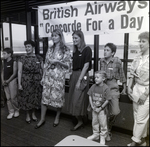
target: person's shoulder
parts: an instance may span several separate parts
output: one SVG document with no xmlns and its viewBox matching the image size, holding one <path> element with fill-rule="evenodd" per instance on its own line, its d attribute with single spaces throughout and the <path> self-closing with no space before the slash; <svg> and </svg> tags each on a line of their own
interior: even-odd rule
<svg viewBox="0 0 150 147">
<path fill-rule="evenodd" d="M 114 58 L 113 56 L 113 61 L 118 63 L 122 63 L 120 58 L 115 56 Z"/>
<path fill-rule="evenodd" d="M 93 84 L 90 88 L 91 89 L 93 89 L 96 85 L 97 84 Z"/>
<path fill-rule="evenodd" d="M 100 58 L 100 60 L 101 62 L 105 60 L 105 58 Z"/>
<path fill-rule="evenodd" d="M 107 86 L 104 82 L 103 85 L 104 90 L 109 89 L 108 84 Z"/>
<path fill-rule="evenodd" d="M 85 49 L 88 50 L 92 50 L 90 46 L 86 46 Z"/>
</svg>

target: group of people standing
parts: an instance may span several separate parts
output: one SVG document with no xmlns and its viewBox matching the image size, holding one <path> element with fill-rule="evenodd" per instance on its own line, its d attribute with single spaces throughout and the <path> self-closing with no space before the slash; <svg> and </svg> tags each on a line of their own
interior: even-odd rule
<svg viewBox="0 0 150 147">
<path fill-rule="evenodd" d="M 92 111 L 92 124 L 93 134 L 86 139 L 95 140 L 100 139 L 100 144 L 105 144 L 105 141 L 111 141 L 111 128 L 116 119 L 116 116 L 120 113 L 119 102 L 120 93 L 117 81 L 122 82 L 123 86 L 122 94 L 126 94 L 126 80 L 122 66 L 122 62 L 118 57 L 114 57 L 116 50 L 116 46 L 112 43 L 107 43 L 104 47 L 104 58 L 101 58 L 99 64 L 99 70 L 94 75 L 95 82 L 89 89 L 89 72 L 92 67 L 92 51 L 90 47 L 86 45 L 83 32 L 79 30 L 72 33 L 73 41 L 73 58 L 71 58 L 70 50 L 65 43 L 65 40 L 62 32 L 59 28 L 52 32 L 53 45 L 49 48 L 48 47 L 44 63 L 42 57 L 34 54 L 35 44 L 34 42 L 30 40 L 24 42 L 25 48 L 27 54 L 19 58 L 17 63 L 12 57 L 13 53 L 10 48 L 5 48 L 3 51 L 4 61 L 2 73 L 2 84 L 3 84 L 7 100 L 7 104 L 9 112 L 7 119 L 19 116 L 19 110 L 21 109 L 26 111 L 26 122 L 30 124 L 32 119 L 34 121 L 38 121 L 35 113 L 35 109 L 41 109 L 41 117 L 38 123 L 36 124 L 35 129 L 37 129 L 46 123 L 46 113 L 48 106 L 55 107 L 57 111 L 53 126 L 55 127 L 59 125 L 61 110 L 64 105 L 64 103 L 69 113 L 76 118 L 77 122 L 70 130 L 75 131 L 84 126 L 83 116 L 86 116 L 88 111 Z M 149 32 L 144 32 L 139 35 L 141 52 L 141 55 L 134 59 L 131 68 L 131 74 L 128 89 L 128 95 L 133 101 L 134 117 L 133 142 L 128 146 L 133 146 L 140 145 L 144 142 L 142 138 L 145 138 L 147 134 L 146 130 L 149 117 L 149 49 Z M 69 95 L 68 93 L 69 102 L 65 104 L 65 76 L 66 72 L 71 68 L 69 63 L 72 63 L 72 72 L 69 84 Z M 17 71 L 18 73 L 18 83 L 17 80 Z"/>
</svg>

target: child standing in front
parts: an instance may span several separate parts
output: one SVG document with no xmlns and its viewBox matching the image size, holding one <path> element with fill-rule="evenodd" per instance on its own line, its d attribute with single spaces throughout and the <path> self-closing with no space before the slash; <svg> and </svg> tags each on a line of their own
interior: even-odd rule
<svg viewBox="0 0 150 147">
<path fill-rule="evenodd" d="M 9 114 L 7 117 L 7 119 L 12 119 L 13 115 L 14 117 L 18 117 L 19 116 L 19 112 L 17 98 L 17 64 L 15 60 L 14 61 L 12 57 L 13 53 L 13 50 L 10 48 L 5 48 L 3 51 L 4 62 L 2 71 L 1 73 L 2 83 L 4 87 L 5 94 L 7 99 L 7 103 Z"/>
<path fill-rule="evenodd" d="M 110 95 L 110 91 L 109 87 L 103 82 L 106 80 L 106 72 L 104 71 L 99 71 L 95 72 L 95 84 L 93 84 L 91 88 L 90 88 L 88 92 L 90 105 L 92 109 L 92 121 L 93 135 L 90 136 L 86 139 L 93 140 L 98 140 L 100 137 L 100 144 L 105 144 L 105 139 L 107 135 L 108 130 L 107 123 L 107 118 L 106 114 L 107 108 L 107 104 L 108 104 L 111 97 L 108 95 Z"/>
</svg>

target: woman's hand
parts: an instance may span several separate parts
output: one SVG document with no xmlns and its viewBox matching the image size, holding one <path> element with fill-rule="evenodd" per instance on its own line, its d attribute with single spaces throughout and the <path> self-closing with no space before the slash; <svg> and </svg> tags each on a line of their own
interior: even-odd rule
<svg viewBox="0 0 150 147">
<path fill-rule="evenodd" d="M 144 94 L 142 94 L 139 99 L 138 103 L 139 105 L 143 105 L 144 104 L 146 99 L 147 99 L 147 96 Z"/>
<path fill-rule="evenodd" d="M 18 85 L 18 89 L 21 90 L 23 90 L 22 85 Z"/>
<path fill-rule="evenodd" d="M 77 80 L 79 81 L 76 83 L 76 89 L 79 90 L 81 82 L 82 81 Z"/>
<path fill-rule="evenodd" d="M 8 84 L 5 80 L 2 85 L 5 86 L 9 85 Z"/>
</svg>

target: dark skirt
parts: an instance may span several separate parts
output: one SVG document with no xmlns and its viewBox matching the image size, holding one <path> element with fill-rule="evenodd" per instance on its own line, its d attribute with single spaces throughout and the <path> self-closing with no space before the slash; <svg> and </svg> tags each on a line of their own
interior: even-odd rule
<svg viewBox="0 0 150 147">
<path fill-rule="evenodd" d="M 87 94 L 87 93 L 89 89 L 89 77 L 88 73 L 86 74 L 87 78 L 87 84 L 85 88 L 81 87 L 81 89 L 77 90 L 75 87 L 81 73 L 81 71 L 73 71 L 73 72 L 70 78 L 70 84 L 69 82 L 70 87 L 69 88 L 69 92 L 68 96 L 69 102 L 67 108 L 68 111 L 71 115 L 76 116 L 83 116 L 87 114 L 87 107 L 89 102 L 89 98 Z"/>
</svg>

